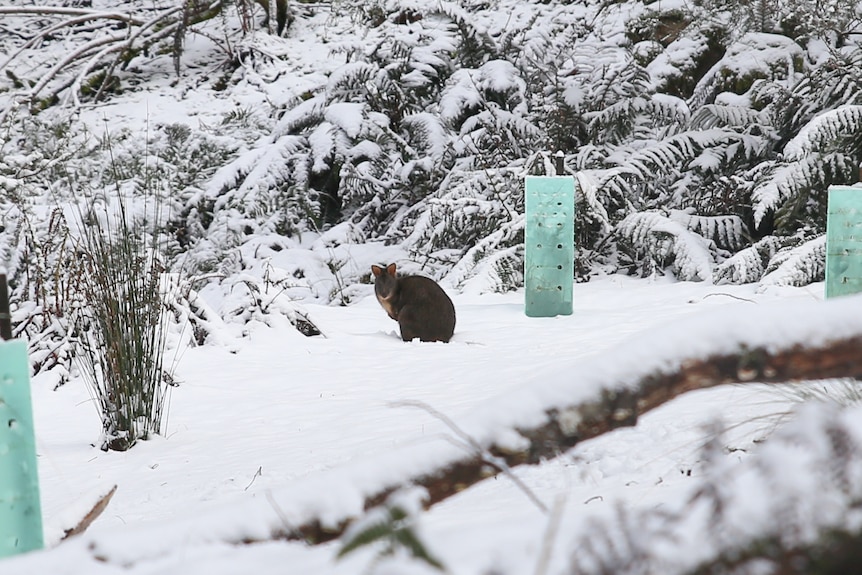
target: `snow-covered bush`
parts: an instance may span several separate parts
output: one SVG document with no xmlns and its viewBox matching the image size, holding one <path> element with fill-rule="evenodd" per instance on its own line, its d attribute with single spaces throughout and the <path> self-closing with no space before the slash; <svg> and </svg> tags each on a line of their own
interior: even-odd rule
<svg viewBox="0 0 862 575">
<path fill-rule="evenodd" d="M 692 3 L 505 3 L 340 0 L 325 21 L 346 34 L 337 42 L 321 31 L 319 50 L 331 50 L 326 66 L 293 92 L 273 99 L 281 77 L 296 74 L 288 38 L 253 35 L 248 3 L 223 7 L 218 30 L 239 44 L 225 45 L 230 63 L 208 78 L 177 78 L 177 90 L 212 89 L 214 97 L 231 96 L 234 82 L 240 86 L 234 108 L 214 124 L 156 119 L 147 135 L 109 123 L 115 158 L 59 105 L 33 117 L 14 104 L 4 109 L 0 182 L 6 226 L 0 234 L 0 247 L 13 277 L 13 301 L 34 303 L 35 296 L 22 274 L 36 265 L 22 256 L 28 243 L 39 248 L 44 262 L 61 260 L 50 215 L 31 209 L 49 193 L 62 198 L 69 193 L 68 173 L 97 188 L 133 180 L 146 163 L 171 213 L 165 221 L 171 267 L 181 265 L 203 281 L 231 286 L 266 286 L 263 274 L 293 279 L 288 292 L 346 304 L 358 292 L 367 262 L 348 247 L 364 244 L 398 252 L 458 288 L 495 291 L 518 288 L 522 283 L 523 175 L 548 172 L 541 159 L 562 150 L 566 171 L 578 177 L 575 268 L 578 282 L 614 270 L 667 271 L 682 279 L 756 282 L 774 269 L 795 282 L 815 280 L 817 249 L 805 257 L 785 257 L 787 252 L 825 232 L 825 188 L 855 181 L 862 152 L 862 77 L 859 72 L 862 55 L 850 1 L 757 3 L 752 10 L 721 0 Z M 135 53 L 123 78 L 125 89 L 152 88 L 146 73 L 170 72 L 173 63 Z M 30 16 L 10 13 L 8 22 L 22 33 L 2 39 L 10 54 L 50 32 Z M 70 61 L 42 88 L 64 96 L 84 70 Z M 4 103 L 38 87 L 16 75 L 18 56 L 8 62 Z M 58 12 L 68 44 L 84 49 L 93 38 Z M 181 52 L 185 61 L 207 70 L 220 59 L 207 49 Z M 309 4 L 291 15 L 310 20 L 326 7 Z M 38 325 L 61 325 L 48 320 L 25 324 L 29 335 Z M 28 318 L 52 307 L 40 301 Z M 125 96 L 102 91 L 99 97 L 118 100 Z"/>
</svg>

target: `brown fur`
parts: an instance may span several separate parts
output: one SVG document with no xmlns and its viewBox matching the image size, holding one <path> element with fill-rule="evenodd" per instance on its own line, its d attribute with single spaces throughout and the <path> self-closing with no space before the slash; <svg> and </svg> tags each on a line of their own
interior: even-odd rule
<svg viewBox="0 0 862 575">
<path fill-rule="evenodd" d="M 454 305 L 443 289 L 432 279 L 421 276 L 397 276 L 395 263 L 383 267 L 372 265 L 372 272 L 375 277 L 375 294 L 381 305 L 391 318 L 399 323 L 402 339 L 406 342 L 418 337 L 421 341 L 437 341 L 448 342 L 453 335 L 456 319 Z"/>
</svg>

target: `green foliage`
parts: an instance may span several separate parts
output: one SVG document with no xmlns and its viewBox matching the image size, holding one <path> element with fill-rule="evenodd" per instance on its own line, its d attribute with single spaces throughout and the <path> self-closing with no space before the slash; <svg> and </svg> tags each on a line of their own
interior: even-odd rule
<svg viewBox="0 0 862 575">
<path fill-rule="evenodd" d="M 365 547 L 379 546 L 375 562 L 394 555 L 399 552 L 406 552 L 409 557 L 416 559 L 440 571 L 445 571 L 445 567 L 427 548 L 416 531 L 416 516 L 418 512 L 411 505 L 403 506 L 391 498 L 383 505 L 371 510 L 345 533 L 337 557 L 343 557 Z"/>
<path fill-rule="evenodd" d="M 761 287 L 768 285 L 804 286 L 814 282 L 823 281 L 825 277 L 826 247 L 826 235 L 820 235 L 791 248 L 783 250 L 775 254 L 770 260 L 760 280 Z"/>
<path fill-rule="evenodd" d="M 774 236 L 766 236 L 747 247 L 737 252 L 718 265 L 716 272 L 716 283 L 732 283 L 737 284 L 757 282 L 764 276 L 774 256 L 783 248 L 798 244 L 798 238 L 782 238 Z"/>
</svg>

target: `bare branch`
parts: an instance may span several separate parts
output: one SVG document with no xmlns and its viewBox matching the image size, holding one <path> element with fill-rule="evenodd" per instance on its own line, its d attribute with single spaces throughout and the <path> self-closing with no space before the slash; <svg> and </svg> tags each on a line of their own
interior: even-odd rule
<svg viewBox="0 0 862 575">
<path fill-rule="evenodd" d="M 106 44 L 116 44 L 125 40 L 126 36 L 124 33 L 123 35 L 107 36 L 99 38 L 80 47 L 70 53 L 56 64 L 42 78 L 30 91 L 29 96 L 30 102 L 34 101 L 38 95 L 46 85 L 54 79 L 56 75 L 66 68 L 73 62 L 87 56 L 95 49 Z"/>
<path fill-rule="evenodd" d="M 442 422 L 461 439 L 464 444 L 474 456 L 479 458 L 487 464 L 493 467 L 510 479 L 542 513 L 548 513 L 548 508 L 528 486 L 515 475 L 510 467 L 504 459 L 491 453 L 488 449 L 458 426 L 451 418 L 426 403 L 417 401 L 403 401 L 392 403 L 393 407 L 415 407 L 423 410 Z"/>
<path fill-rule="evenodd" d="M 141 25 L 143 22 L 135 22 L 129 19 L 129 15 L 117 13 L 94 12 L 74 18 L 73 18 L 42 29 L 35 35 L 30 38 L 17 50 L 12 53 L 0 66 L 0 72 L 25 51 L 35 46 L 49 36 L 66 27 L 73 27 L 92 20 L 99 19 L 114 19 L 128 23 Z M 0 8 L 0 13 L 3 13 L 4 8 Z"/>
<path fill-rule="evenodd" d="M 62 7 L 40 6 L 14 6 L 10 7 L 0 7 L 0 15 L 24 15 L 47 16 L 67 16 L 84 17 L 88 19 L 99 19 L 103 18 L 118 19 L 134 25 L 140 25 L 144 22 L 137 19 L 130 14 L 126 14 L 118 12 L 101 11 L 89 9 Z"/>
<path fill-rule="evenodd" d="M 174 36 L 174 51 L 181 50 L 181 35 L 186 28 L 210 19 L 219 13 L 224 7 L 224 0 L 213 0 L 209 3 L 190 12 L 185 5 L 151 11 L 146 17 L 129 13 L 58 7 L 0 7 L 0 15 L 25 15 L 59 17 L 69 17 L 61 22 L 44 27 L 29 38 L 0 65 L 0 70 L 8 68 L 10 64 L 51 35 L 62 29 L 77 28 L 86 22 L 107 21 L 116 21 L 126 25 L 126 29 L 119 33 L 107 33 L 77 47 L 56 63 L 36 82 L 32 82 L 26 96 L 32 106 L 43 91 L 54 82 L 51 93 L 45 101 L 52 102 L 61 91 L 71 88 L 70 99 L 77 107 L 79 94 L 89 75 L 98 69 L 108 67 L 107 71 L 95 95 L 96 101 L 101 97 L 115 68 L 121 64 L 125 65 L 138 50 L 143 50 L 169 37 Z M 77 73 L 70 79 L 56 80 L 60 74 L 77 67 Z"/>
</svg>

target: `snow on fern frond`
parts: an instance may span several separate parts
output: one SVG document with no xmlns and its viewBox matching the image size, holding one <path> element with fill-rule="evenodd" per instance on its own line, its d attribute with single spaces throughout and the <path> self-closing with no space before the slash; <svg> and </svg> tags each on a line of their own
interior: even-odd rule
<svg viewBox="0 0 862 575">
<path fill-rule="evenodd" d="M 735 252 L 743 247 L 748 241 L 749 233 L 741 217 L 734 215 L 702 216 L 680 210 L 670 210 L 668 216 L 673 221 L 680 223 L 688 230 L 696 233 L 702 237 L 713 241 L 719 248 Z"/>
<path fill-rule="evenodd" d="M 595 174 L 589 171 L 578 171 L 576 175 L 577 188 L 576 203 L 581 205 L 576 206 L 576 215 L 578 216 L 585 211 L 601 224 L 602 231 L 606 233 L 610 232 L 612 227 L 608 213 L 605 207 L 599 198 L 600 183 Z"/>
<path fill-rule="evenodd" d="M 735 105 L 707 104 L 699 108 L 691 117 L 689 125 L 692 129 L 701 130 L 716 128 L 727 128 L 744 131 L 752 125 L 764 125 L 768 124 L 767 118 L 763 112 L 748 107 Z"/>
<path fill-rule="evenodd" d="M 832 50 L 822 55 L 818 64 L 794 86 L 791 94 L 792 100 L 798 108 L 796 115 L 799 121 L 808 122 L 824 111 L 836 109 L 846 105 L 862 104 L 862 78 L 859 73 L 862 68 L 862 49 L 858 44 L 839 50 Z M 803 126 L 796 126 L 797 133 Z"/>
<path fill-rule="evenodd" d="M 778 164 L 767 177 L 754 188 L 751 194 L 755 224 L 759 226 L 768 212 L 777 212 L 806 190 L 819 189 L 825 190 L 828 184 L 832 183 L 833 175 L 846 173 L 856 165 L 854 159 L 839 153 L 820 154 L 814 153 L 805 156 L 795 162 Z"/>
<path fill-rule="evenodd" d="M 774 256 L 768 266 L 767 273 L 760 281 L 757 291 L 762 292 L 772 286 L 803 286 L 823 280 L 825 276 L 826 244 L 826 236 L 822 235 L 793 248 L 780 252 Z"/>
<path fill-rule="evenodd" d="M 436 196 L 411 208 L 398 223 L 399 229 L 395 233 L 409 233 L 403 243 L 410 251 L 427 253 L 443 250 L 457 250 L 462 253 L 470 246 L 474 246 L 505 223 L 511 221 L 523 212 L 522 182 L 517 171 L 512 169 L 466 172 L 453 172 L 443 183 Z"/>
<path fill-rule="evenodd" d="M 701 281 L 712 282 L 714 258 L 712 252 L 715 246 L 712 242 L 688 230 L 684 226 L 657 212 L 638 212 L 625 217 L 616 227 L 616 232 L 619 239 L 630 247 L 636 258 L 647 265 L 647 270 L 656 271 L 669 267 L 678 279 L 686 281 Z"/>
<path fill-rule="evenodd" d="M 750 283 L 758 281 L 762 278 L 766 271 L 769 263 L 778 251 L 791 243 L 796 243 L 794 238 L 771 236 L 766 236 L 752 245 L 739 251 L 719 264 L 715 272 L 716 283 L 725 284 L 725 283 L 736 284 Z"/>
<path fill-rule="evenodd" d="M 452 268 L 446 278 L 463 293 L 469 293 L 479 295 L 489 293 L 503 293 L 523 286 L 524 249 L 523 244 L 525 220 L 524 215 L 517 215 L 511 220 L 500 225 L 497 230 L 484 237 L 466 252 Z"/>
<path fill-rule="evenodd" d="M 451 126 L 459 128 L 467 118 L 492 104 L 505 111 L 516 112 L 520 116 L 526 112 L 526 85 L 518 71 L 511 63 L 499 60 L 495 60 L 486 63 L 477 69 L 461 69 L 452 74 L 439 100 L 439 112 L 442 119 Z"/>
<path fill-rule="evenodd" d="M 362 61 L 348 63 L 336 69 L 330 76 L 326 88 L 326 98 L 328 102 L 339 101 L 358 101 L 366 91 L 368 86 L 376 77 L 380 71 L 378 66 L 372 63 Z"/>
<path fill-rule="evenodd" d="M 674 173 L 680 172 L 700 157 L 704 150 L 728 147 L 732 141 L 743 143 L 746 137 L 724 129 L 717 129 L 689 131 L 655 142 L 651 142 L 633 153 L 621 163 L 628 169 L 632 171 L 642 179 L 653 181 L 657 174 Z"/>
<path fill-rule="evenodd" d="M 521 114 L 526 114 L 527 110 L 525 99 L 526 86 L 525 81 L 521 78 L 519 70 L 510 62 L 503 60 L 492 60 L 482 65 L 478 70 L 478 75 L 474 76 L 477 88 L 486 100 L 495 102 L 503 109 Z"/>
<path fill-rule="evenodd" d="M 662 121 L 663 124 L 685 125 L 690 121 L 691 111 L 684 100 L 676 96 L 665 94 L 656 93 L 651 95 L 649 102 L 648 109 L 652 117 Z"/>
<path fill-rule="evenodd" d="M 494 39 L 490 36 L 485 28 L 481 27 L 471 13 L 459 3 L 442 1 L 434 4 L 436 8 L 432 13 L 448 19 L 454 24 L 460 36 L 458 49 L 455 53 L 463 67 L 475 67 L 486 61 L 497 57 L 499 49 Z"/>
<path fill-rule="evenodd" d="M 363 123 L 367 118 L 367 106 L 363 103 L 343 102 L 329 104 L 324 111 L 324 119 L 340 129 L 350 138 L 354 139 L 358 137 L 362 128 Z"/>
<path fill-rule="evenodd" d="M 401 125 L 407 133 L 407 138 L 418 154 L 425 155 L 435 158 L 439 158 L 445 155 L 451 144 L 451 137 L 439 117 L 427 112 L 421 112 L 405 116 Z"/>
<path fill-rule="evenodd" d="M 695 143 L 692 138 L 690 133 L 685 133 L 656 143 L 632 154 L 625 163 L 630 166 L 643 178 L 648 178 L 656 173 L 656 171 L 665 172 L 679 170 L 685 166 L 695 155 L 696 151 Z"/>
<path fill-rule="evenodd" d="M 263 190 L 272 187 L 286 177 L 284 166 L 285 160 L 305 147 L 306 139 L 300 136 L 283 136 L 272 143 L 243 153 L 235 160 L 217 171 L 203 192 L 192 197 L 189 201 L 189 205 L 195 204 L 203 198 L 216 199 L 221 206 L 237 202 L 236 193 L 242 196 L 255 190 Z"/>
<path fill-rule="evenodd" d="M 785 147 L 783 151 L 786 161 L 793 161 L 801 159 L 814 152 L 821 152 L 832 147 L 844 137 L 858 135 L 862 130 L 862 105 L 845 105 L 835 109 L 824 112 L 809 121 Z"/>
<path fill-rule="evenodd" d="M 541 133 L 536 126 L 521 116 L 492 105 L 488 109 L 468 118 L 464 123 L 461 129 L 462 140 L 460 144 L 464 146 L 464 154 L 488 158 L 480 163 L 481 166 L 495 166 L 501 163 L 524 157 L 534 148 Z"/>
<path fill-rule="evenodd" d="M 451 126 L 458 128 L 468 116 L 477 110 L 482 102 L 482 98 L 473 80 L 470 70 L 462 69 L 453 73 L 443 91 L 439 101 L 439 114 L 442 120 Z"/>
<path fill-rule="evenodd" d="M 300 134 L 312 127 L 318 124 L 323 120 L 323 116 L 326 105 L 325 97 L 322 95 L 318 95 L 302 102 L 288 111 L 283 115 L 274 129 L 270 137 L 272 141 L 276 140 L 287 134 Z"/>
</svg>

